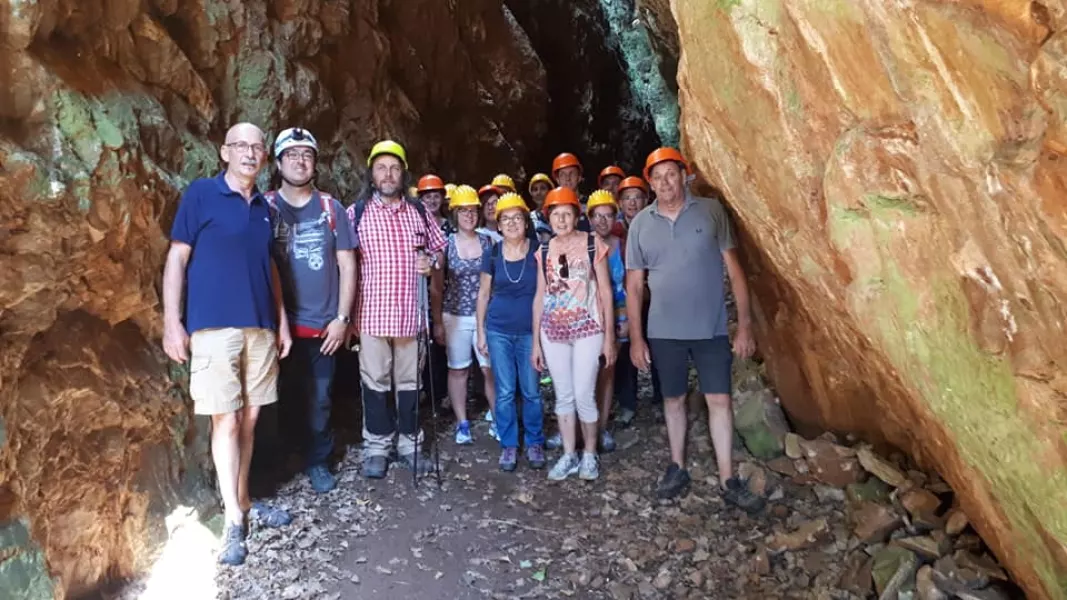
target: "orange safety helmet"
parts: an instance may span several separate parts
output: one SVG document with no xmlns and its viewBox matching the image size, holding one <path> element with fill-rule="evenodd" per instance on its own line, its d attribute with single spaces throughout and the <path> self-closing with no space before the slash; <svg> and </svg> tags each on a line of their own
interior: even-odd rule
<svg viewBox="0 0 1067 600">
<path fill-rule="evenodd" d="M 602 170 L 599 175 L 597 181 L 598 186 L 602 185 L 603 179 L 608 176 L 617 176 L 621 179 L 626 177 L 625 172 L 619 167 L 615 165 L 610 165 Z"/>
<path fill-rule="evenodd" d="M 506 191 L 497 186 L 490 184 L 485 185 L 478 189 L 478 196 L 480 197 L 486 194 L 490 193 L 494 193 L 499 196 L 504 194 Z"/>
<path fill-rule="evenodd" d="M 655 150 L 648 155 L 643 172 L 646 180 L 651 180 L 650 174 L 652 167 L 662 162 L 669 161 L 679 162 L 687 173 L 692 173 L 688 163 L 682 155 L 677 149 L 668 147 L 662 147 Z"/>
<path fill-rule="evenodd" d="M 444 182 L 439 176 L 432 174 L 426 174 L 419 179 L 417 185 L 417 191 L 420 193 L 431 191 L 445 191 L 446 189 Z"/>
<path fill-rule="evenodd" d="M 621 196 L 622 190 L 635 188 L 640 189 L 647 195 L 649 192 L 648 186 L 642 178 L 635 176 L 629 176 L 622 180 L 618 188 L 618 192 Z"/>
<path fill-rule="evenodd" d="M 581 204 L 577 194 L 574 190 L 564 187 L 557 187 L 547 193 L 541 210 L 547 215 L 553 207 L 564 205 L 574 205 L 580 212 Z"/>
<path fill-rule="evenodd" d="M 569 167 L 577 167 L 581 173 L 583 169 L 578 158 L 573 154 L 565 152 L 555 157 L 552 164 L 552 175 L 555 179 L 559 170 Z"/>
</svg>

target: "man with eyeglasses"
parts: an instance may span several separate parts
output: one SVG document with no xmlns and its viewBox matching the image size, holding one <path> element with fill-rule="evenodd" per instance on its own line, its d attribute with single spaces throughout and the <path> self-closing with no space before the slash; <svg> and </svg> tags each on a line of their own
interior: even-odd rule
<svg viewBox="0 0 1067 600">
<path fill-rule="evenodd" d="M 355 241 L 344 207 L 333 197 L 316 189 L 314 183 L 318 145 L 314 136 L 303 128 L 290 128 L 281 132 L 274 142 L 274 156 L 281 181 L 280 189 L 265 194 L 272 211 L 275 259 L 278 265 L 287 314 L 293 337 L 292 353 L 281 365 L 281 420 L 288 435 L 303 451 L 304 467 L 315 493 L 327 493 L 337 485 L 328 465 L 334 446 L 330 427 L 331 391 L 336 365 L 335 354 L 346 341 L 356 286 Z"/>
<path fill-rule="evenodd" d="M 417 374 L 419 366 L 417 336 L 426 307 L 419 303 L 420 286 L 425 287 L 432 269 L 440 269 L 441 253 L 446 244 L 441 228 L 430 220 L 422 204 L 404 197 L 403 191 L 410 183 L 406 152 L 396 141 L 384 140 L 374 145 L 367 160 L 367 172 L 356 201 L 348 210 L 355 233 L 360 277 L 354 320 L 359 334 L 363 413 L 363 448 L 362 467 L 364 477 L 374 479 L 385 477 L 395 437 L 399 463 L 422 474 L 432 472 L 432 463 L 416 456 L 424 438 L 416 418 L 419 398 Z M 389 392 L 395 389 L 395 424 L 388 405 Z"/>
<path fill-rule="evenodd" d="M 288 356 L 291 340 L 277 270 L 271 258 L 271 230 L 268 203 L 254 183 L 265 162 L 264 134 L 257 126 L 243 122 L 229 129 L 219 154 L 227 168 L 216 177 L 199 179 L 187 187 L 175 216 L 163 279 L 164 351 L 178 363 L 189 362 L 190 377 L 189 392 L 194 402 L 194 413 L 212 417 L 211 448 L 225 512 L 225 529 L 219 562 L 239 566 L 246 559 L 246 520 L 255 520 L 267 526 L 283 526 L 291 521 L 287 512 L 251 501 L 247 485 L 259 408 L 277 401 L 278 359 Z M 183 321 L 182 294 L 186 282 L 188 286 Z"/>
</svg>

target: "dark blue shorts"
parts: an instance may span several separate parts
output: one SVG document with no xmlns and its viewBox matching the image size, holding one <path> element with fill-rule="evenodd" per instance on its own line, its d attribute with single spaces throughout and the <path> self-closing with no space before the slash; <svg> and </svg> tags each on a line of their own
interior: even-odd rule
<svg viewBox="0 0 1067 600">
<path fill-rule="evenodd" d="M 731 384 L 732 350 L 728 336 L 718 336 L 711 339 L 697 340 L 649 339 L 648 343 L 653 366 L 658 374 L 663 397 L 670 398 L 687 395 L 688 390 L 688 360 L 692 358 L 698 377 L 700 391 L 705 394 L 731 394 Z"/>
</svg>

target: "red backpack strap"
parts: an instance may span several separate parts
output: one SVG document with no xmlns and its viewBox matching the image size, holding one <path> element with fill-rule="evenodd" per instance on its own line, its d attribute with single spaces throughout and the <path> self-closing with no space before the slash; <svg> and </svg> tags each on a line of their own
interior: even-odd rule
<svg viewBox="0 0 1067 600">
<path fill-rule="evenodd" d="M 326 213 L 329 227 L 336 237 L 336 221 L 334 209 L 334 198 L 328 194 L 320 192 L 320 199 L 322 203 L 324 213 Z"/>
</svg>

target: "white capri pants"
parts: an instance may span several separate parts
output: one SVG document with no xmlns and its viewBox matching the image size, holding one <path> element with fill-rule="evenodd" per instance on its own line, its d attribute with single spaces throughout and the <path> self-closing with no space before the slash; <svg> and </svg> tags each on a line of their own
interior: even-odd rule
<svg viewBox="0 0 1067 600">
<path fill-rule="evenodd" d="M 560 415 L 571 415 L 577 410 L 579 420 L 584 423 L 593 423 L 598 421 L 598 409 L 595 395 L 597 376 L 600 368 L 599 359 L 603 344 L 603 332 L 569 342 L 551 342 L 542 331 L 542 349 L 547 366 L 551 375 L 556 398 L 555 403 L 555 414 Z"/>
<path fill-rule="evenodd" d="M 445 333 L 448 368 L 454 370 L 465 369 L 471 366 L 473 362 L 473 357 L 477 357 L 479 366 L 483 368 L 489 367 L 489 358 L 477 351 L 477 331 L 476 316 L 459 316 L 443 312 L 442 319 Z"/>
</svg>

